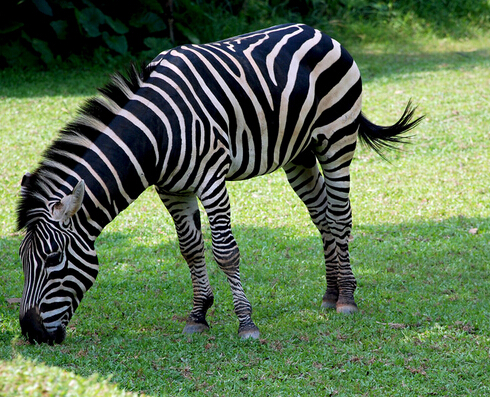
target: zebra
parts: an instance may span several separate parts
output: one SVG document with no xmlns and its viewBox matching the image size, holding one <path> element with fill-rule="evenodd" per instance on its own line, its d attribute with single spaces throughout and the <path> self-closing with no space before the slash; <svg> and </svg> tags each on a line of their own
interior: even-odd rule
<svg viewBox="0 0 490 397">
<path fill-rule="evenodd" d="M 23 266 L 24 283 L 19 316 L 22 334 L 32 343 L 60 343 L 66 338 L 66 327 L 87 291 L 95 281 L 100 268 L 94 244 L 104 227 L 152 184 L 174 221 L 181 254 L 189 266 L 193 291 L 193 305 L 184 328 L 183 333 L 200 333 L 209 329 L 205 316 L 214 300 L 206 269 L 198 198 L 209 220 L 214 258 L 230 284 L 240 338 L 259 338 L 259 330 L 252 319 L 252 307 L 244 292 L 239 273 L 240 253 L 231 230 L 230 203 L 225 182 L 249 179 L 283 168 L 290 185 L 306 206 L 323 242 L 327 285 L 321 306 L 342 313 L 352 313 L 358 310 L 354 297 L 356 281 L 350 265 L 348 243 L 352 225 L 349 170 L 358 138 L 380 154 L 406 141 L 404 133 L 415 127 L 423 117 L 413 120 L 415 108 L 409 101 L 399 121 L 390 126 L 379 126 L 369 121 L 361 111 L 362 84 L 359 69 L 347 51 L 336 41 L 317 29 L 301 24 L 284 24 L 209 44 L 181 46 L 162 52 L 144 68 L 131 67 L 127 73 L 116 73 L 96 96 L 86 101 L 75 119 L 64 127 L 47 150 L 35 172 L 23 175 L 17 211 L 18 230 L 26 230 L 18 252 Z"/>
</svg>

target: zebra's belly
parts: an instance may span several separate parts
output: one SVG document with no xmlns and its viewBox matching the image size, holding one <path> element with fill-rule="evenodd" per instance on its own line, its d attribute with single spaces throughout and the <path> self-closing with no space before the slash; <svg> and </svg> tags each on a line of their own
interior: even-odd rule
<svg viewBox="0 0 490 397">
<path fill-rule="evenodd" d="M 238 147 L 235 153 L 230 153 L 231 164 L 226 175 L 226 180 L 234 181 L 239 180 L 244 180 L 271 173 L 291 162 L 293 159 L 307 148 L 311 142 L 311 136 L 303 136 L 300 140 L 296 134 L 296 138 L 293 142 L 289 139 L 287 145 L 283 138 L 276 140 L 273 144 L 267 139 L 262 138 L 259 144 L 254 147 L 250 147 L 246 145 Z M 294 141 L 298 141 L 298 145 L 294 145 Z"/>
</svg>

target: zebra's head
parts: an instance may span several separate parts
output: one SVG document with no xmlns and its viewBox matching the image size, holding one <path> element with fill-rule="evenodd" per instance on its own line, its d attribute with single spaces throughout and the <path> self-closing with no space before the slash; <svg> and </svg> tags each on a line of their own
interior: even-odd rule
<svg viewBox="0 0 490 397">
<path fill-rule="evenodd" d="M 24 277 L 24 284 L 19 317 L 23 335 L 32 343 L 61 343 L 65 338 L 67 325 L 85 293 L 92 285 L 98 273 L 98 260 L 92 243 L 83 237 L 77 213 L 81 208 L 85 190 L 84 181 L 79 181 L 70 193 L 61 198 L 46 199 L 29 184 L 32 175 L 26 174 L 22 182 L 22 198 L 19 210 L 19 225 L 26 228 L 26 234 L 21 244 L 19 252 L 23 267 Z"/>
</svg>

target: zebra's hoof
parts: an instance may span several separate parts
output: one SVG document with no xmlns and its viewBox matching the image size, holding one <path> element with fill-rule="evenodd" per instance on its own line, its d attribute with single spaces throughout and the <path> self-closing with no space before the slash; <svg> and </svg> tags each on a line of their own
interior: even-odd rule
<svg viewBox="0 0 490 397">
<path fill-rule="evenodd" d="M 337 304 L 336 300 L 323 300 L 321 306 L 322 309 L 336 309 L 337 305 Z"/>
<path fill-rule="evenodd" d="M 358 312 L 358 308 L 356 304 L 354 303 L 350 303 L 338 304 L 337 302 L 336 309 L 337 313 L 348 314 L 352 314 Z"/>
<path fill-rule="evenodd" d="M 252 325 L 239 329 L 239 330 L 238 334 L 241 339 L 259 339 L 260 333 L 258 328 L 253 324 Z"/>
<path fill-rule="evenodd" d="M 193 322 L 191 323 L 187 322 L 183 330 L 184 335 L 185 334 L 190 334 L 201 333 L 209 330 L 209 326 L 207 324 L 201 323 L 197 323 Z"/>
</svg>

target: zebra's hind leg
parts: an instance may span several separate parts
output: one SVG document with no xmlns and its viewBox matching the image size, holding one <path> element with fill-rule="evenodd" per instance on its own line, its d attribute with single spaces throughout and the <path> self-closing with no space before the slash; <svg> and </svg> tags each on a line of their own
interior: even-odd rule
<svg viewBox="0 0 490 397">
<path fill-rule="evenodd" d="M 327 288 L 322 300 L 322 308 L 336 308 L 339 294 L 338 283 L 338 265 L 336 241 L 330 230 L 327 218 L 327 196 L 323 177 L 318 168 L 315 155 L 310 151 L 308 151 L 299 156 L 291 163 L 284 167 L 289 183 L 298 196 L 305 204 L 310 214 L 311 218 L 321 235 L 323 244 L 326 268 L 326 274 Z"/>
<path fill-rule="evenodd" d="M 186 333 L 200 333 L 209 329 L 209 326 L 205 318 L 207 310 L 212 306 L 214 299 L 207 273 L 204 254 L 204 245 L 201 230 L 200 214 L 197 202 L 196 196 L 192 195 L 170 195 L 159 191 L 159 196 L 173 218 L 179 241 L 180 250 L 189 267 L 192 281 L 193 291 L 193 307 L 187 320 L 183 332 Z"/>
<path fill-rule="evenodd" d="M 346 313 L 351 313 L 359 311 L 354 299 L 354 294 L 357 283 L 351 268 L 349 255 L 348 244 L 352 227 L 352 214 L 349 196 L 350 188 L 350 173 L 349 169 L 355 150 L 357 138 L 358 122 L 355 120 L 330 134 L 329 138 L 320 141 L 315 148 L 315 154 L 322 168 L 327 196 L 327 208 L 326 215 L 329 227 L 335 240 L 338 265 L 337 283 L 339 294 L 336 306 L 337 312 Z"/>
<path fill-rule="evenodd" d="M 208 183 L 208 188 L 203 190 L 199 196 L 208 216 L 212 235 L 212 244 L 214 257 L 219 266 L 226 276 L 230 285 L 233 298 L 234 309 L 239 321 L 239 326 L 238 333 L 241 338 L 246 339 L 250 338 L 255 339 L 259 339 L 259 330 L 252 320 L 251 316 L 252 312 L 252 307 L 246 296 L 241 283 L 239 268 L 240 256 L 238 247 L 231 230 L 230 211 L 230 205 L 224 179 L 213 181 Z"/>
</svg>

